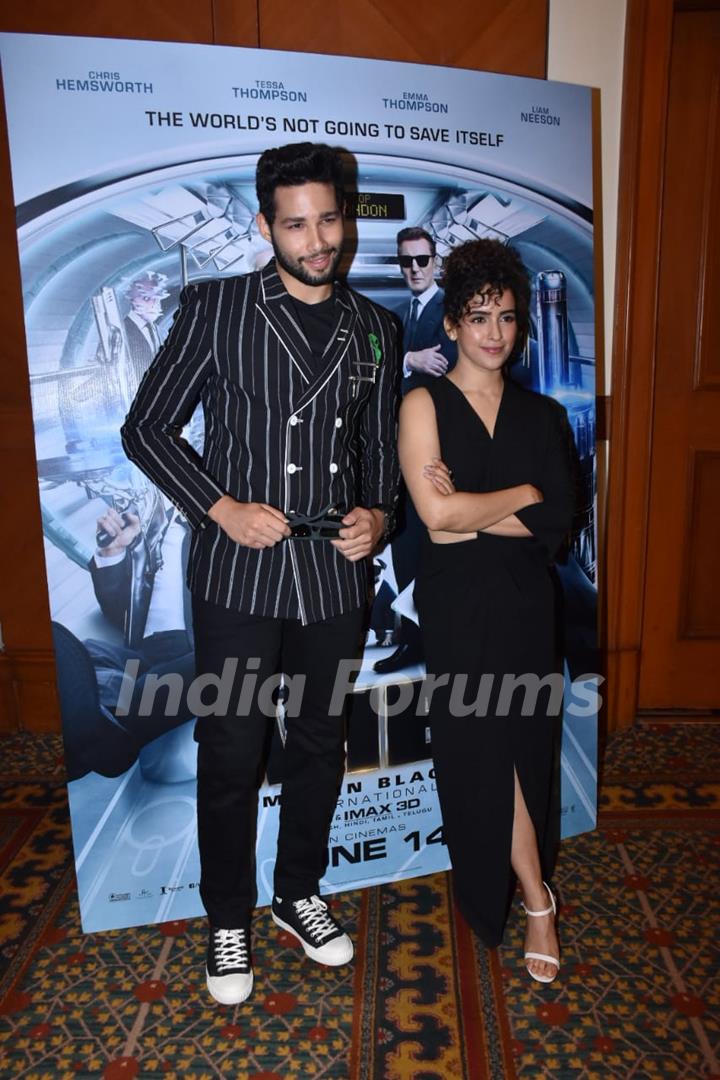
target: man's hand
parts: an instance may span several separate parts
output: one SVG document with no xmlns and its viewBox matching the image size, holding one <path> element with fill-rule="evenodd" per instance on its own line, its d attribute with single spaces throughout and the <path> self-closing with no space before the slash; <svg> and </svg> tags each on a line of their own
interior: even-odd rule
<svg viewBox="0 0 720 1080">
<path fill-rule="evenodd" d="M 406 353 L 405 362 L 408 370 L 436 376 L 444 375 L 448 366 L 448 361 L 442 354 L 440 344 L 431 348 Z"/>
<path fill-rule="evenodd" d="M 106 557 L 121 554 L 133 541 L 139 534 L 141 530 L 140 520 L 138 516 L 128 511 L 122 517 L 114 508 L 109 507 L 106 513 L 97 519 L 97 533 L 103 532 L 111 538 L 109 543 L 102 546 L 98 545 L 98 554 Z"/>
<path fill-rule="evenodd" d="M 376 508 L 368 509 L 356 507 L 343 517 L 343 528 L 339 530 L 340 540 L 332 540 L 331 544 L 335 547 L 351 562 L 355 562 L 370 555 L 375 549 L 383 536 L 385 529 L 384 511 Z"/>
<path fill-rule="evenodd" d="M 290 529 L 285 516 L 281 511 L 267 504 L 254 502 L 242 503 L 225 494 L 209 509 L 208 516 L 219 525 L 234 542 L 253 549 L 262 549 L 271 547 L 290 535 Z"/>
</svg>

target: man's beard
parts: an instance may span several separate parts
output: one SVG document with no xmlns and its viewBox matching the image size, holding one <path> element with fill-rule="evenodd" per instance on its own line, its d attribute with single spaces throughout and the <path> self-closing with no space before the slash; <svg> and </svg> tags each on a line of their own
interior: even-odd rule
<svg viewBox="0 0 720 1080">
<path fill-rule="evenodd" d="M 291 260 L 283 251 L 272 237 L 272 245 L 276 261 L 285 271 L 297 280 L 306 285 L 315 287 L 332 283 L 335 279 L 337 268 L 342 254 L 341 250 L 331 248 L 314 254 L 318 255 L 329 253 L 333 256 L 328 268 L 322 274 L 313 274 L 305 268 L 301 260 Z"/>
</svg>

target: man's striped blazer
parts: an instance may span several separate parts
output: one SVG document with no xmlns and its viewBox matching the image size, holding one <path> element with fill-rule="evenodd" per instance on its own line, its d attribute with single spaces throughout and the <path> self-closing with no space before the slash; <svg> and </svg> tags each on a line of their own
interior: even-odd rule
<svg viewBox="0 0 720 1080">
<path fill-rule="evenodd" d="M 351 564 L 327 542 L 290 539 L 263 550 L 250 549 L 233 542 L 206 512 L 225 493 L 240 501 L 265 502 L 286 512 L 317 514 L 331 506 L 343 514 L 355 506 L 395 508 L 399 476 L 396 440 L 396 411 L 400 361 L 395 320 L 388 312 L 338 282 L 335 286 L 337 321 L 321 360 L 313 356 L 291 300 L 272 262 L 263 270 L 243 276 L 210 280 L 185 287 L 169 336 L 145 375 L 121 432 L 125 451 L 182 512 L 194 530 L 188 569 L 188 585 L 198 597 L 238 611 L 273 617 L 299 618 L 304 624 L 320 621 L 366 603 L 369 589 L 369 559 Z M 204 449 L 200 457 L 180 435 L 198 402 L 202 403 L 205 428 Z"/>
</svg>

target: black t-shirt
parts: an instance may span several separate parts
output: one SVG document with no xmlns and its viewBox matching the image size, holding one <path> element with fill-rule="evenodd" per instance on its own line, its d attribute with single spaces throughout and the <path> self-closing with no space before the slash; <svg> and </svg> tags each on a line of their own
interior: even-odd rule
<svg viewBox="0 0 720 1080">
<path fill-rule="evenodd" d="M 315 360 L 319 363 L 323 353 L 331 337 L 336 322 L 335 297 L 334 291 L 328 299 L 314 304 L 307 304 L 293 297 L 292 301 L 304 332 L 313 353 Z"/>
</svg>

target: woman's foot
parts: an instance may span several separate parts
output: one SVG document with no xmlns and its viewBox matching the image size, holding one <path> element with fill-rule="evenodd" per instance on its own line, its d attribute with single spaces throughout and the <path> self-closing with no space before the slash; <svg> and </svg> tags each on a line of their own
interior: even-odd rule
<svg viewBox="0 0 720 1080">
<path fill-rule="evenodd" d="M 550 888 L 544 882 L 536 888 L 528 889 L 522 905 L 528 917 L 525 941 L 525 957 L 527 969 L 532 978 L 539 982 L 551 983 L 559 972 L 559 944 L 555 926 L 556 903 Z"/>
</svg>

